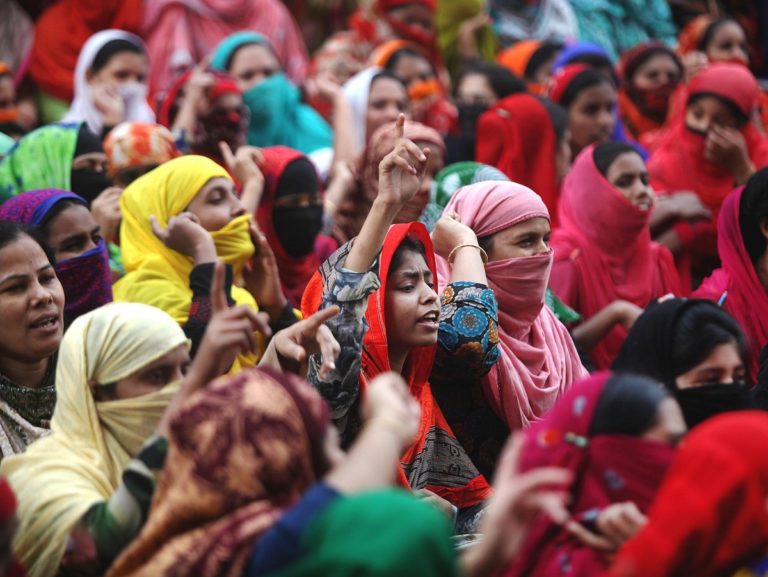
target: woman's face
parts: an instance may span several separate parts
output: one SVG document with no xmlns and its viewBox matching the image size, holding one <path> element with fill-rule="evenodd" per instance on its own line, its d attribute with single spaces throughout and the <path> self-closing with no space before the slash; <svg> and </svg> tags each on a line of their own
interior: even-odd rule
<svg viewBox="0 0 768 577">
<path fill-rule="evenodd" d="M 639 209 L 646 211 L 650 210 L 654 203 L 654 196 L 653 191 L 649 184 L 649 178 L 647 170 L 643 161 L 639 154 L 632 152 L 628 152 L 618 155 L 607 170 L 606 179 L 628 200 Z"/>
<path fill-rule="evenodd" d="M 549 221 L 541 216 L 516 224 L 493 235 L 490 247 L 488 252 L 489 262 L 524 257 L 539 255 L 550 251 L 550 242 L 551 230 Z"/>
<path fill-rule="evenodd" d="M 728 128 L 740 129 L 740 124 L 739 120 L 726 104 L 716 97 L 712 96 L 703 96 L 696 99 L 687 106 L 685 120 L 686 126 L 693 132 L 704 135 L 712 128 L 716 125 Z"/>
<path fill-rule="evenodd" d="M 108 159 L 104 152 L 92 152 L 90 153 L 82 154 L 74 157 L 72 163 L 72 170 L 106 174 L 107 171 Z"/>
<path fill-rule="evenodd" d="M 106 401 L 121 400 L 143 396 L 157 391 L 172 383 L 179 381 L 183 379 L 191 362 L 187 344 L 180 344 L 165 355 L 117 382 L 114 387 L 94 386 L 94 395 L 98 401 Z"/>
<path fill-rule="evenodd" d="M 571 134 L 571 146 L 574 156 L 583 149 L 594 143 L 608 140 L 613 131 L 615 122 L 614 113 L 617 97 L 615 89 L 607 81 L 585 89 L 581 91 L 568 109 L 569 127 Z"/>
<path fill-rule="evenodd" d="M 681 71 L 677 63 L 670 54 L 659 53 L 651 57 L 638 68 L 630 81 L 637 89 L 644 90 L 653 90 L 664 86 L 677 84 L 681 77 Z"/>
<path fill-rule="evenodd" d="M 396 217 L 395 223 L 404 223 L 417 221 L 429 202 L 431 188 L 437 174 L 444 166 L 444 156 L 442 150 L 433 144 L 421 142 L 415 142 L 422 149 L 427 147 L 430 151 L 424 178 L 417 193 L 401 210 Z"/>
<path fill-rule="evenodd" d="M 54 251 L 57 262 L 64 261 L 81 255 L 97 247 L 98 243 L 101 239 L 100 227 L 96 222 L 91 213 L 84 205 L 70 205 L 52 219 L 46 228 L 46 242 Z"/>
<path fill-rule="evenodd" d="M 147 59 L 144 55 L 127 51 L 117 53 L 111 57 L 107 63 L 97 72 L 88 71 L 87 75 L 87 82 L 92 85 L 101 85 L 114 87 L 131 82 L 144 84 L 148 71 L 148 64 Z"/>
<path fill-rule="evenodd" d="M 675 384 L 678 389 L 686 389 L 706 386 L 727 384 L 744 383 L 746 376 L 746 369 L 735 342 L 719 344 L 711 352 L 708 357 L 697 366 L 676 378 Z"/>
<path fill-rule="evenodd" d="M 476 73 L 470 73 L 463 76 L 457 87 L 456 95 L 457 103 L 464 105 L 482 105 L 491 106 L 497 102 L 498 98 L 487 79 L 484 75 Z"/>
<path fill-rule="evenodd" d="M 228 72 L 236 81 L 241 91 L 245 92 L 249 89 L 259 84 L 271 76 L 281 71 L 281 67 L 276 57 L 268 47 L 257 44 L 250 44 L 238 49 L 231 62 Z"/>
<path fill-rule="evenodd" d="M 719 26 L 709 44 L 706 48 L 706 55 L 712 61 L 740 62 L 744 64 L 749 64 L 749 56 L 746 37 L 742 28 L 735 22 L 729 21 Z"/>
<path fill-rule="evenodd" d="M 186 209 L 197 217 L 200 225 L 208 231 L 212 232 L 220 230 L 235 218 L 246 213 L 245 208 L 236 194 L 236 189 L 233 181 L 223 177 L 216 177 L 209 180 L 198 193 Z"/>
<path fill-rule="evenodd" d="M 0 325 L 0 367 L 5 359 L 28 362 L 38 362 L 49 357 L 57 351 L 63 335 L 64 290 L 42 248 L 30 237 L 24 235 L 0 249 L 0 310 L 2 314 Z"/>
<path fill-rule="evenodd" d="M 657 410 L 657 419 L 656 424 L 642 435 L 643 438 L 673 445 L 677 445 L 680 440 L 687 432 L 687 428 L 680 406 L 674 398 L 669 397 L 662 401 Z"/>
<path fill-rule="evenodd" d="M 438 296 L 435 290 L 435 280 L 423 256 L 415 251 L 405 251 L 400 266 L 388 275 L 385 299 L 387 337 L 390 347 L 402 349 L 433 345 L 437 342 L 440 308 Z"/>
<path fill-rule="evenodd" d="M 380 127 L 387 124 L 393 124 L 397 119 L 399 114 L 404 113 L 409 118 L 409 102 L 405 87 L 399 82 L 391 78 L 380 77 L 371 84 L 366 115 L 366 134 L 368 138 Z"/>
<path fill-rule="evenodd" d="M 410 87 L 413 84 L 429 80 L 436 77 L 429 62 L 423 57 L 408 55 L 404 55 L 399 57 L 392 73 L 403 81 L 405 85 Z"/>
<path fill-rule="evenodd" d="M 434 34 L 434 15 L 426 6 L 419 4 L 410 4 L 391 9 L 387 13 L 391 18 L 424 34 Z"/>
</svg>

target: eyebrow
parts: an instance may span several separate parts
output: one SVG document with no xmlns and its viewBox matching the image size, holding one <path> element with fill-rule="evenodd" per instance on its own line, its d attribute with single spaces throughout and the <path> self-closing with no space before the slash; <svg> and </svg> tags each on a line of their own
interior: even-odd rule
<svg viewBox="0 0 768 577">
<path fill-rule="evenodd" d="M 10 281 L 19 280 L 24 280 L 28 278 L 27 275 L 21 274 L 14 274 L 1 278 L 0 279 L 0 285 Z M 41 273 L 48 269 L 53 269 L 52 265 L 47 264 L 37 270 L 37 274 Z"/>
</svg>

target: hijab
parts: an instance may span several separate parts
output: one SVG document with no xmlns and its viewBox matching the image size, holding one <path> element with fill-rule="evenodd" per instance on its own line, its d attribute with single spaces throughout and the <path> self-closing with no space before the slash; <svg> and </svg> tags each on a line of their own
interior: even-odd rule
<svg viewBox="0 0 768 577">
<path fill-rule="evenodd" d="M 116 382 L 133 374 L 186 342 L 185 334 L 173 320 L 160 310 L 141 304 L 120 303 L 107 305 L 78 318 L 67 331 L 61 345 L 56 377 L 57 401 L 51 425 L 52 434 L 34 443 L 24 454 L 4 459 L 0 467 L 18 497 L 20 526 L 13 547 L 32 577 L 56 575 L 70 532 L 91 506 L 111 497 L 119 485 L 123 471 L 155 429 L 178 387 L 178 383 L 167 385 L 158 391 L 134 398 L 101 402 L 94 399 L 94 388 Z"/>
<path fill-rule="evenodd" d="M 243 92 L 243 101 L 250 111 L 250 119 L 247 135 L 248 144 L 261 147 L 279 145 L 287 146 L 308 154 L 332 147 L 333 134 L 329 125 L 316 111 L 303 102 L 299 90 L 281 70 Z M 225 73 L 233 56 L 242 47 L 253 44 L 261 45 L 274 52 L 273 47 L 265 36 L 254 32 L 239 32 L 229 36 L 218 44 L 211 59 L 211 69 Z"/>
<path fill-rule="evenodd" d="M 54 266 L 56 274 L 64 289 L 65 297 L 64 319 L 67 326 L 76 318 L 86 313 L 112 301 L 112 277 L 109 262 L 109 256 L 104 239 L 99 239 L 96 247 L 78 256 L 56 262 Z M 32 227 L 41 229 L 50 222 L 49 214 L 64 200 L 87 208 L 87 202 L 76 194 L 56 189 L 46 189 L 25 192 L 0 205 L 0 220 L 9 220 Z"/>
<path fill-rule="evenodd" d="M 240 577 L 251 551 L 263 534 L 325 473 L 324 440 L 329 424 L 329 411 L 319 394 L 299 377 L 266 369 L 249 369 L 234 377 L 222 377 L 186 400 L 171 422 L 166 469 L 174 473 L 160 477 L 146 524 L 139 535 L 114 563 L 107 577 L 152 576 L 171 573 L 179 577 Z"/>
<path fill-rule="evenodd" d="M 500 418 L 512 429 L 522 428 L 543 417 L 554 405 L 557 399 L 576 381 L 587 376 L 568 331 L 544 303 L 553 257 L 550 251 L 539 255 L 489 262 L 486 266 L 488 285 L 495 292 L 499 305 L 499 330 L 501 357 L 482 382 L 486 400 Z M 540 197 L 530 189 L 516 183 L 485 182 L 461 188 L 449 201 L 445 210 L 457 212 L 462 223 L 472 228 L 479 238 L 487 237 L 533 218 L 550 218 L 547 209 Z M 450 264 L 438 257 L 439 286 L 445 286 L 450 278 Z"/>
<path fill-rule="evenodd" d="M 561 467 L 571 472 L 574 477 L 566 492 L 570 495 L 569 508 L 574 517 L 616 503 L 631 501 L 642 511 L 647 511 L 667 469 L 671 464 L 676 450 L 666 443 L 642 438 L 642 431 L 626 429 L 621 431 L 601 431 L 599 427 L 600 413 L 606 411 L 604 403 L 608 402 L 614 418 L 618 408 L 626 413 L 624 420 L 653 425 L 658 407 L 667 396 L 651 381 L 630 376 L 633 382 L 624 384 L 609 372 L 599 372 L 587 379 L 575 384 L 545 417 L 526 430 L 519 458 L 520 470 L 524 472 L 547 466 Z M 530 577 L 569 575 L 580 577 L 599 575 L 608 566 L 607 554 L 586 546 L 564 528 L 545 517 L 534 524 L 518 556 L 505 573 L 505 577 L 523 575 Z"/>
<path fill-rule="evenodd" d="M 699 577 L 729 577 L 746 564 L 760 559 L 768 546 L 768 513 L 766 506 L 768 479 L 768 455 L 764 449 L 768 438 L 768 417 L 762 412 L 744 412 L 718 416 L 692 431 L 682 443 L 676 459 L 664 481 L 648 514 L 648 522 L 637 535 L 621 548 L 608 574 L 612 577 L 622 577 L 695 575 Z"/>
<path fill-rule="evenodd" d="M 124 122 L 112 129 L 105 138 L 103 143 L 108 162 L 108 170 L 110 178 L 114 178 L 117 173 L 124 169 L 138 167 L 156 166 L 168 161 L 180 155 L 173 137 L 168 129 L 158 124 L 139 122 Z"/>
<path fill-rule="evenodd" d="M 80 52 L 75 70 L 75 96 L 70 108 L 64 118 L 64 122 L 85 122 L 94 134 L 101 135 L 103 128 L 103 117 L 94 101 L 87 75 L 100 51 L 112 41 L 121 40 L 131 43 L 139 49 L 142 54 L 147 54 L 146 47 L 141 39 L 135 35 L 125 31 L 112 29 L 98 32 L 89 38 Z M 127 83 L 119 86 L 117 91 L 124 104 L 124 121 L 136 121 L 153 123 L 156 117 L 146 101 L 147 93 L 147 85 L 140 83 Z"/>
<path fill-rule="evenodd" d="M 369 97 L 372 84 L 375 78 L 383 70 L 378 67 L 369 67 L 362 70 L 349 79 L 343 86 L 343 91 L 352 112 L 354 123 L 352 129 L 354 135 L 356 151 L 361 152 L 363 151 L 370 135 L 367 134 L 367 113 Z"/>
<path fill-rule="evenodd" d="M 643 308 L 653 299 L 667 294 L 681 292 L 673 258 L 666 248 L 652 241 L 649 226 L 650 210 L 644 211 L 635 206 L 603 176 L 595 164 L 593 144 L 582 151 L 565 179 L 559 207 L 560 225 L 552 234 L 555 264 L 551 281 L 553 291 L 587 320 L 616 300 L 625 300 Z M 609 367 L 627 334 L 626 329 L 618 323 L 593 350 L 591 356 L 599 369 Z"/>
<path fill-rule="evenodd" d="M 408 384 L 411 393 L 419 402 L 421 409 L 421 422 L 413 443 L 404 451 L 399 470 L 399 483 L 408 488 L 430 490 L 460 508 L 467 508 L 481 503 L 490 495 L 491 489 L 484 477 L 479 473 L 454 435 L 433 395 L 429 380 L 437 349 L 437 343 L 430 346 L 412 348 L 405 362 L 402 376 Z M 436 275 L 435 256 L 430 237 L 425 226 L 421 223 L 393 224 L 386 237 L 379 258 L 380 288 L 369 296 L 365 316 L 368 326 L 363 343 L 360 395 L 365 395 L 368 383 L 379 374 L 390 371 L 386 322 L 386 287 L 393 256 L 404 239 L 410 237 L 422 243 L 426 250 L 425 260 L 432 273 Z M 332 273 L 324 266 L 309 282 L 302 303 L 302 312 L 306 318 L 318 310 L 322 301 L 323 279 Z M 434 444 L 442 444 L 446 449 L 445 458 L 429 458 Z"/>
</svg>

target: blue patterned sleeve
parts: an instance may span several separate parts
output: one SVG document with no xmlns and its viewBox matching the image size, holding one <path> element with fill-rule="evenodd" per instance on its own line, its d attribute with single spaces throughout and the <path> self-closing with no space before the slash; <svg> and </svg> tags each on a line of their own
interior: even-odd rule
<svg viewBox="0 0 768 577">
<path fill-rule="evenodd" d="M 488 373 L 500 356 L 498 329 L 498 305 L 493 291 L 483 284 L 468 282 L 456 282 L 448 285 L 443 292 L 438 339 L 438 349 L 433 373 L 439 379 L 444 378 L 459 382 L 474 381 Z"/>
</svg>

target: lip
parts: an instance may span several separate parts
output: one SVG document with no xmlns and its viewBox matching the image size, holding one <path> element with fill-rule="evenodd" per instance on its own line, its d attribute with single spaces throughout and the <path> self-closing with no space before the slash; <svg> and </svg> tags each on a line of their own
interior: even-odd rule
<svg viewBox="0 0 768 577">
<path fill-rule="evenodd" d="M 439 311 L 430 311 L 418 319 L 416 324 L 435 331 L 439 330 Z M 434 320 L 425 317 L 434 316 Z M 438 313 L 435 315 L 434 313 Z"/>
<path fill-rule="evenodd" d="M 52 312 L 40 315 L 31 321 L 28 326 L 29 330 L 39 335 L 44 336 L 55 334 L 59 331 L 61 322 L 59 313 Z M 39 326 L 42 323 L 46 323 L 47 321 L 51 321 L 46 324 Z"/>
</svg>

